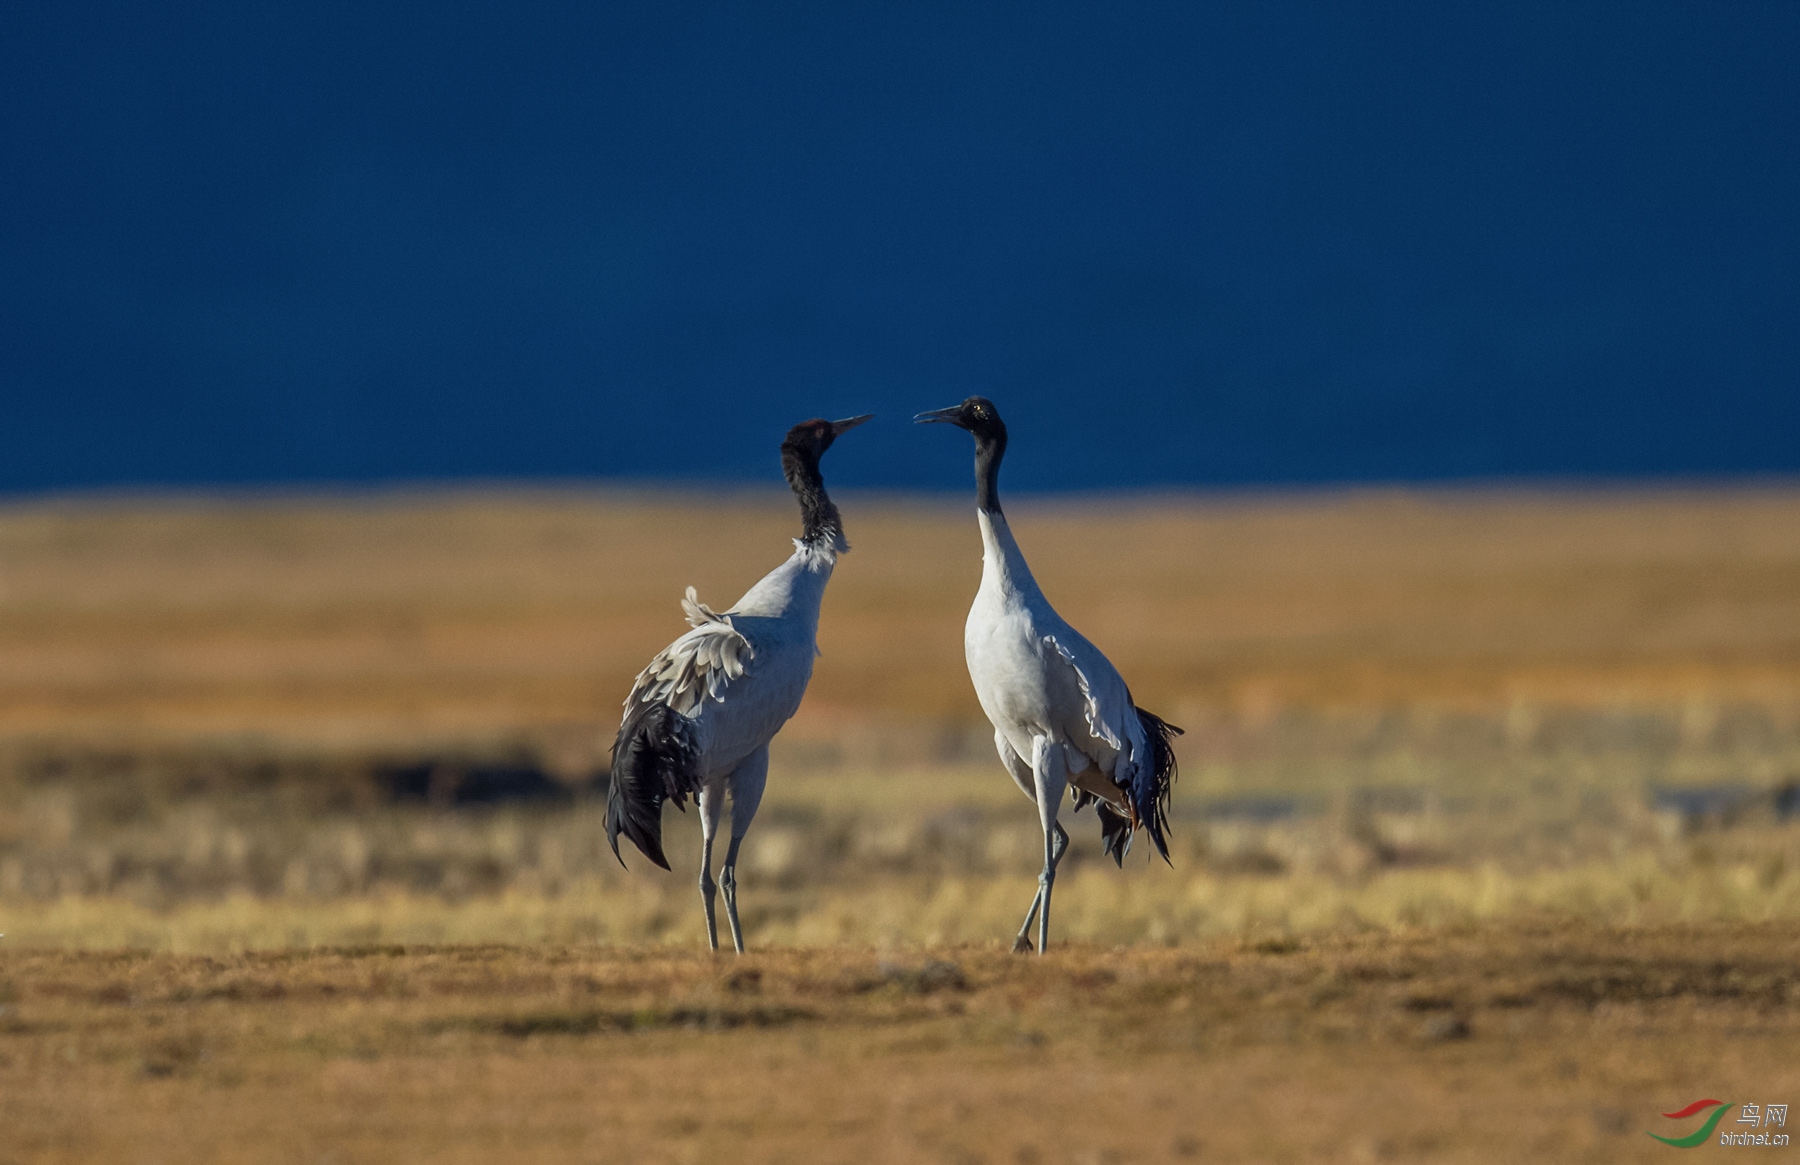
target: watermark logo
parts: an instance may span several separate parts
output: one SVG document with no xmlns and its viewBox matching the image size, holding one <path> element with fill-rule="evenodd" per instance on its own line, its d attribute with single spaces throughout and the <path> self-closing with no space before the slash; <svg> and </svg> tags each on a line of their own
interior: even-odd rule
<svg viewBox="0 0 1800 1165">
<path fill-rule="evenodd" d="M 1698 1129 L 1682 1137 L 1666 1137 L 1646 1130 L 1646 1134 L 1667 1145 L 1683 1148 L 1695 1147 L 1710 1140 L 1724 1117 L 1735 1108 L 1740 1112 L 1733 1125 L 1749 1125 L 1750 1129 L 1729 1128 L 1718 1133 L 1718 1144 L 1730 1146 L 1786 1146 L 1789 1142 L 1788 1134 L 1767 1132 L 1768 1128 L 1785 1128 L 1788 1104 L 1729 1103 L 1714 1099 L 1703 1099 L 1695 1101 L 1677 1111 L 1661 1113 L 1667 1119 L 1684 1120 L 1710 1109 L 1710 1114 Z"/>
</svg>

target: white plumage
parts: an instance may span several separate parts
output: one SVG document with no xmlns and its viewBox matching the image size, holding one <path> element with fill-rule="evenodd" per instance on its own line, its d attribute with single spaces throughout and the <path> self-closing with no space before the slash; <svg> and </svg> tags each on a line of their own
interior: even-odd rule
<svg viewBox="0 0 1800 1165">
<path fill-rule="evenodd" d="M 735 949 L 744 950 L 736 906 L 735 867 L 741 842 L 757 812 L 766 780 L 769 742 L 797 710 L 812 674 L 821 601 L 839 554 L 848 549 L 837 510 L 825 492 L 817 461 L 839 434 L 869 419 L 865 416 L 836 422 L 809 421 L 792 429 L 782 447 L 784 472 L 800 504 L 804 530 L 790 557 L 756 584 L 731 608 L 721 614 L 700 602 L 694 588 L 688 588 L 682 606 L 691 628 L 658 654 L 637 677 L 626 700 L 624 718 L 614 747 L 607 816 L 608 838 L 616 855 L 621 832 L 660 867 L 669 868 L 661 846 L 661 809 L 666 800 L 683 807 L 690 793 L 698 799 L 702 829 L 701 889 L 710 945 L 718 947 L 710 853 L 728 792 L 732 807 L 732 837 L 717 886 L 723 889 Z"/>
<path fill-rule="evenodd" d="M 1143 766 L 1154 764 L 1144 728 L 1125 682 L 1110 661 L 1054 611 L 1033 577 L 1002 514 L 978 513 L 983 541 L 983 579 L 965 625 L 965 652 L 971 678 L 985 713 L 1018 757 L 1029 758 L 1036 739 L 1043 736 L 1064 750 L 1068 773 L 1077 787 L 1129 812 L 1127 792 Z"/>
</svg>

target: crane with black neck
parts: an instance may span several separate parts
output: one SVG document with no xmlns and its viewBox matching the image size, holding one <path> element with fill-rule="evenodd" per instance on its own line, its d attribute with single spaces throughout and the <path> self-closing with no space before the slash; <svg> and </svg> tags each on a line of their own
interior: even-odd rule
<svg viewBox="0 0 1800 1165">
<path fill-rule="evenodd" d="M 1016 952 L 1032 950 L 1029 934 L 1035 917 L 1039 953 L 1047 949 L 1053 883 L 1069 839 L 1058 819 L 1063 794 L 1072 789 L 1075 809 L 1095 803 L 1105 851 L 1121 864 L 1136 831 L 1143 830 L 1166 862 L 1167 805 L 1177 769 L 1170 738 L 1182 731 L 1136 705 L 1120 673 L 1098 649 L 1057 614 L 1035 580 L 1000 506 L 997 477 L 1007 446 L 1007 430 L 993 402 L 975 395 L 957 406 L 917 415 L 916 422 L 954 424 L 974 436 L 978 523 L 983 545 L 983 576 L 965 625 L 965 657 L 978 699 L 994 730 L 999 758 L 1021 790 L 1036 803 L 1044 836 L 1044 860 L 1038 890 L 1013 946 Z"/>
<path fill-rule="evenodd" d="M 615 857 L 621 833 L 658 866 L 669 869 L 661 841 L 661 810 L 666 801 L 684 809 L 687 796 L 697 797 L 702 835 L 702 865 L 699 881 L 710 947 L 718 949 L 714 889 L 722 889 L 734 949 L 745 950 L 736 899 L 736 866 L 742 842 L 756 814 L 766 784 L 770 741 L 798 709 L 812 675 L 821 602 L 839 555 L 848 550 L 839 512 L 826 493 L 819 460 L 841 434 L 871 419 L 865 415 L 838 421 L 809 420 L 791 428 L 781 446 L 782 467 L 802 514 L 802 533 L 791 556 L 751 588 L 732 608 L 720 613 L 701 603 L 691 586 L 682 605 L 691 628 L 658 654 L 635 679 L 614 746 L 605 827 Z M 713 846 L 728 791 L 731 803 L 731 837 L 717 884 L 712 877 Z"/>
</svg>

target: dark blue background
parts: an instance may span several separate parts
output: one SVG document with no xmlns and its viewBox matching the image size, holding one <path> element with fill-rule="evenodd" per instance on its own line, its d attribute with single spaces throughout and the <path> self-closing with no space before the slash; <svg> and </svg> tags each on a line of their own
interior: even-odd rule
<svg viewBox="0 0 1800 1165">
<path fill-rule="evenodd" d="M 827 467 L 840 484 L 964 487 L 968 443 L 902 420 L 978 390 L 997 398 L 1015 434 L 1007 483 L 1032 488 L 1515 475 L 1741 474 L 1800 470 L 1800 4 L 1697 3 L 868 5 L 811 5 L 5 5 L 0 20 L 0 487 L 507 476 L 774 477 L 777 436 L 800 417 L 876 410 L 880 422 L 846 440 Z"/>
</svg>

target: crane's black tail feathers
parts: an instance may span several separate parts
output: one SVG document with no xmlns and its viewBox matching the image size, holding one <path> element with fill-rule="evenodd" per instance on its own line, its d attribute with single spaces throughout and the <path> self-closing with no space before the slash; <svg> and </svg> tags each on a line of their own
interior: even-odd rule
<svg viewBox="0 0 1800 1165">
<path fill-rule="evenodd" d="M 699 790 L 698 753 L 693 721 L 659 702 L 648 702 L 629 710 L 613 747 L 605 827 L 611 849 L 623 865 L 618 839 L 621 832 L 660 868 L 670 869 L 660 839 L 662 805 L 667 800 L 684 809 L 687 796 Z"/>
<path fill-rule="evenodd" d="M 1142 768 L 1128 792 L 1138 824 L 1145 829 L 1160 856 L 1169 863 L 1166 837 L 1171 789 L 1178 775 L 1172 737 L 1183 733 L 1182 729 L 1168 723 L 1152 713 L 1138 707 L 1137 713 L 1149 746 L 1151 761 L 1147 774 Z"/>
<path fill-rule="evenodd" d="M 1104 852 L 1114 858 L 1116 864 L 1122 867 L 1123 859 L 1130 849 L 1133 837 L 1133 819 L 1128 813 L 1122 812 L 1091 792 L 1072 785 L 1070 789 L 1074 811 L 1078 812 L 1091 803 L 1096 806 L 1096 813 L 1101 827 Z"/>
<path fill-rule="evenodd" d="M 1096 804 L 1096 811 L 1101 827 L 1104 852 L 1107 856 L 1111 856 L 1120 868 L 1132 845 L 1133 831 L 1130 817 L 1116 810 L 1103 800 Z"/>
</svg>

